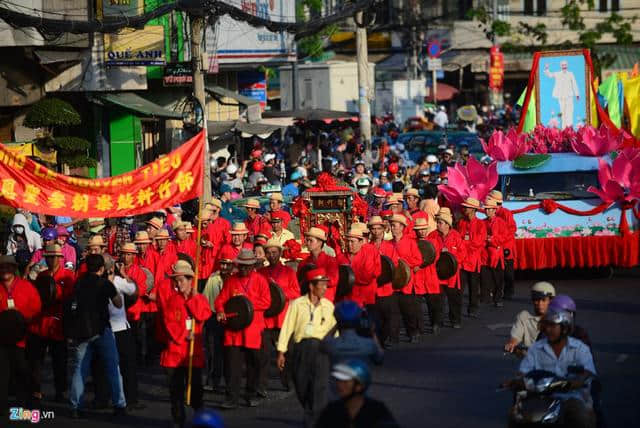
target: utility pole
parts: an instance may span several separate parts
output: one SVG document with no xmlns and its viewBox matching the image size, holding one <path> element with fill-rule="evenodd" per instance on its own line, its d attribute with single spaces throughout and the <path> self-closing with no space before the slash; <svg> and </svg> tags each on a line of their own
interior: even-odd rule
<svg viewBox="0 0 640 428">
<path fill-rule="evenodd" d="M 358 11 L 355 17 L 356 31 L 357 67 L 358 80 L 360 133 L 365 146 L 367 162 L 371 163 L 371 119 L 369 99 L 370 84 L 369 79 L 368 49 L 367 44 L 367 35 L 365 18 L 363 11 Z"/>
<path fill-rule="evenodd" d="M 204 171 L 204 180 L 203 193 L 202 197 L 206 200 L 210 200 L 212 196 L 211 179 L 211 171 L 208 140 L 207 121 L 208 114 L 207 109 L 201 47 L 202 43 L 205 25 L 205 17 L 202 15 L 195 15 L 190 13 L 191 21 L 191 49 L 192 61 L 193 87 L 194 95 L 202 107 L 203 115 L 203 127 L 205 140 Z"/>
</svg>

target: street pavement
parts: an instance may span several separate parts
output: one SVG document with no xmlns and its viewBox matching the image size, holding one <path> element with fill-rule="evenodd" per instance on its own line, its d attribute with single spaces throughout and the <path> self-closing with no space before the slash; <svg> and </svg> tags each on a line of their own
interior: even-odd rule
<svg viewBox="0 0 640 428">
<path fill-rule="evenodd" d="M 497 384 L 515 374 L 518 360 L 501 352 L 502 344 L 508 339 L 509 327 L 517 312 L 530 306 L 528 291 L 535 278 L 518 280 L 515 299 L 500 309 L 486 307 L 477 319 L 465 318 L 461 331 L 445 327 L 438 336 L 426 334 L 418 344 L 403 343 L 386 353 L 384 366 L 374 368 L 371 396 L 386 402 L 402 427 L 421 427 L 436 426 L 440 428 L 477 427 L 503 427 L 511 400 L 510 392 L 496 392 Z M 609 427 L 635 426 L 640 415 L 638 383 L 640 368 L 640 273 L 625 270 L 610 278 L 591 278 L 590 274 L 568 273 L 561 278 L 553 279 L 557 292 L 572 295 L 578 306 L 578 323 L 587 329 L 592 340 L 596 363 L 603 385 L 603 401 Z M 114 419 L 108 411 L 89 413 L 86 418 L 76 421 L 68 419 L 66 408 L 51 404 L 42 408 L 55 410 L 55 419 L 40 422 L 47 427 L 88 427 L 95 428 L 121 426 L 142 427 L 166 427 L 170 414 L 165 377 L 160 369 L 140 371 L 141 397 L 148 406 L 145 410 L 129 414 L 125 418 Z M 269 399 L 257 408 L 243 408 L 222 413 L 228 427 L 301 427 L 302 412 L 293 393 L 284 393 L 274 371 Z M 206 406 L 213 407 L 222 400 L 223 396 L 205 393 Z M 45 393 L 53 394 L 49 372 Z"/>
</svg>

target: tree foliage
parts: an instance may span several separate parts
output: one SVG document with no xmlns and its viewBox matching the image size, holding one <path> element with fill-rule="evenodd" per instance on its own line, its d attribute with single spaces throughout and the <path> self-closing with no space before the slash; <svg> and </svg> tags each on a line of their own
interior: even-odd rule
<svg viewBox="0 0 640 428">
<path fill-rule="evenodd" d="M 77 111 L 68 103 L 62 100 L 55 98 L 44 98 L 33 105 L 27 114 L 24 121 L 24 125 L 30 128 L 35 128 L 59 126 L 66 126 L 79 125 L 81 122 L 81 118 Z"/>
<path fill-rule="evenodd" d="M 298 52 L 304 57 L 308 57 L 312 59 L 316 59 L 322 57 L 324 53 L 324 47 L 326 39 L 336 32 L 338 27 L 335 23 L 324 28 L 315 34 L 303 38 L 297 42 Z M 312 18 L 320 15 L 322 8 L 323 0 L 299 0 L 296 5 L 296 14 L 298 22 L 307 22 L 310 16 Z"/>
</svg>

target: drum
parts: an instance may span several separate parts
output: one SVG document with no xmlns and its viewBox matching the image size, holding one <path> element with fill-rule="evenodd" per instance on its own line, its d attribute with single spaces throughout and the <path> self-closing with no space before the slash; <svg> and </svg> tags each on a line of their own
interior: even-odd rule
<svg viewBox="0 0 640 428">
<path fill-rule="evenodd" d="M 394 266 L 393 262 L 390 257 L 381 254 L 381 274 L 377 279 L 377 283 L 379 287 L 391 282 L 393 278 Z"/>
<path fill-rule="evenodd" d="M 141 270 L 143 271 L 145 275 L 145 279 L 146 291 L 148 293 L 150 293 L 154 286 L 154 276 L 152 272 L 147 268 L 142 266 L 140 266 Z"/>
<path fill-rule="evenodd" d="M 418 245 L 422 258 L 423 262 L 419 267 L 424 268 L 434 263 L 436 257 L 436 253 L 434 245 L 430 241 L 426 240 L 418 240 Z"/>
<path fill-rule="evenodd" d="M 297 274 L 298 282 L 300 287 L 301 295 L 306 295 L 309 291 L 309 287 L 306 278 L 306 274 L 311 270 L 316 269 L 316 265 L 312 263 L 307 263 L 309 264 L 304 265 L 298 269 Z"/>
<path fill-rule="evenodd" d="M 286 301 L 286 297 L 281 287 L 274 281 L 270 279 L 269 284 L 271 299 L 271 303 L 268 309 L 264 313 L 265 318 L 269 318 L 277 316 L 284 310 L 285 305 Z"/>
<path fill-rule="evenodd" d="M 355 281 L 355 275 L 350 265 L 346 264 L 339 265 L 339 276 L 337 288 L 335 297 L 340 298 L 351 294 Z"/>
<path fill-rule="evenodd" d="M 450 279 L 457 273 L 458 269 L 458 263 L 456 257 L 451 253 L 446 251 L 442 251 L 438 260 L 436 264 L 436 271 L 439 279 L 444 280 Z"/>
<path fill-rule="evenodd" d="M 42 307 L 43 310 L 51 306 L 55 303 L 57 291 L 55 281 L 53 277 L 49 275 L 39 275 L 36 279 L 35 286 L 40 296 Z"/>
<path fill-rule="evenodd" d="M 227 319 L 225 326 L 232 330 L 241 330 L 249 326 L 253 320 L 254 312 L 252 303 L 245 295 L 237 295 L 230 298 L 224 305 L 224 311 Z"/>
<path fill-rule="evenodd" d="M 23 315 L 17 309 L 8 309 L 0 312 L 0 330 L 3 334 L 0 334 L 0 344 L 3 345 L 14 346 L 25 337 L 27 330 L 27 324 Z"/>
<path fill-rule="evenodd" d="M 393 289 L 398 290 L 403 288 L 409 283 L 411 276 L 411 269 L 409 265 L 403 260 L 399 260 L 397 265 L 394 269 L 393 275 L 392 284 Z"/>
</svg>

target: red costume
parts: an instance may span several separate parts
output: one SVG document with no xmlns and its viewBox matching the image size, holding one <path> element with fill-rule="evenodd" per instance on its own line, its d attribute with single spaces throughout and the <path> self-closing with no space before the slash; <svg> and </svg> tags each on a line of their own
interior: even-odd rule
<svg viewBox="0 0 640 428">
<path fill-rule="evenodd" d="M 265 327 L 264 312 L 270 306 L 271 298 L 268 283 L 262 275 L 253 271 L 246 277 L 242 277 L 236 274 L 233 275 L 226 280 L 220 293 L 215 302 L 215 307 L 216 313 L 224 313 L 224 305 L 230 298 L 236 295 L 244 295 L 250 300 L 253 306 L 254 314 L 253 319 L 250 325 L 241 331 L 233 331 L 225 328 L 224 337 L 224 346 L 236 346 L 254 349 L 260 349 L 261 345 L 261 336 Z"/>
<path fill-rule="evenodd" d="M 203 245 L 199 270 L 199 279 L 206 279 L 216 270 L 218 254 L 223 246 L 231 242 L 231 234 L 230 236 L 231 225 L 228 220 L 219 217 L 210 222 L 206 229 L 202 230 L 202 240 L 212 242 L 212 247 L 204 247 Z"/>
<path fill-rule="evenodd" d="M 486 244 L 486 239 L 487 233 L 484 221 L 475 217 L 470 221 L 466 219 L 461 219 L 458 224 L 458 231 L 465 243 L 465 248 L 464 253 L 466 256 L 462 261 L 462 269 L 463 269 L 469 272 L 480 272 L 482 254 Z"/>
<path fill-rule="evenodd" d="M 395 267 L 397 263 L 398 257 L 393 245 L 392 245 L 391 241 L 384 240 L 378 245 L 372 243 L 372 245 L 378 249 L 379 255 L 383 255 L 389 257 L 393 262 Z M 387 297 L 392 295 L 394 291 L 391 282 L 390 282 L 376 288 L 376 297 Z"/>
<path fill-rule="evenodd" d="M 269 318 L 265 318 L 265 322 L 266 328 L 281 328 L 285 316 L 289 305 L 289 301 L 300 297 L 300 289 L 295 271 L 289 267 L 279 263 L 274 266 L 269 266 L 259 269 L 258 271 L 266 280 L 273 279 L 282 289 L 286 297 L 285 306 L 282 312 L 277 316 Z"/>
<path fill-rule="evenodd" d="M 504 244 L 509 240 L 509 234 L 507 225 L 501 218 L 495 217 L 485 219 L 484 221 L 487 231 L 487 236 L 486 245 L 482 254 L 482 265 L 488 266 L 492 268 L 504 269 Z"/>
<path fill-rule="evenodd" d="M 390 241 L 394 247 L 397 254 L 397 259 L 403 259 L 409 266 L 411 270 L 411 278 L 409 282 L 401 291 L 404 294 L 413 294 L 415 286 L 415 294 L 425 294 L 419 287 L 416 287 L 414 269 L 422 264 L 422 259 L 420 251 L 417 245 L 417 240 L 413 237 L 411 235 L 403 234 L 403 237 L 397 242 L 394 240 Z"/>
<path fill-rule="evenodd" d="M 138 298 L 134 304 L 127 309 L 127 317 L 129 321 L 136 321 L 140 320 L 141 313 L 144 311 L 145 305 L 143 298 L 146 294 L 147 290 L 146 283 L 146 275 L 137 263 L 132 263 L 132 265 L 125 269 L 125 272 L 130 279 L 135 283 L 138 290 Z"/>
<path fill-rule="evenodd" d="M 190 256 L 195 262 L 196 258 L 196 251 L 197 247 L 195 241 L 189 238 L 182 241 L 178 240 L 168 243 L 175 249 L 175 253 L 182 253 Z"/>
<path fill-rule="evenodd" d="M 451 228 L 446 237 L 444 237 L 436 230 L 430 233 L 428 237 L 432 242 L 437 241 L 441 251 L 448 251 L 455 257 L 458 262 L 458 271 L 453 277 L 447 280 L 442 280 L 438 279 L 439 284 L 452 288 L 461 288 L 460 277 L 460 271 L 462 263 L 466 256 L 465 249 L 465 245 L 463 239 L 457 231 Z M 439 250 L 437 254 L 441 254 Z"/>
<path fill-rule="evenodd" d="M 231 244 L 225 244 L 221 249 L 216 260 L 214 265 L 215 267 L 214 272 L 219 271 L 220 267 L 220 260 L 224 254 L 225 258 L 233 260 L 237 257 L 241 249 L 246 249 L 253 250 L 253 245 L 245 241 L 240 248 L 236 247 Z"/>
<path fill-rule="evenodd" d="M 41 300 L 38 292 L 32 284 L 28 281 L 19 277 L 15 277 L 8 289 L 4 286 L 0 286 L 0 312 L 9 309 L 9 300 L 13 299 L 13 308 L 19 311 L 24 317 L 28 325 L 41 310 Z M 24 349 L 25 346 L 25 338 L 23 338 L 15 345 Z M 21 379 L 17 381 L 26 381 L 26 379 Z"/>
<path fill-rule="evenodd" d="M 499 207 L 496 211 L 496 217 L 500 218 L 506 223 L 507 231 L 507 239 L 503 246 L 505 250 L 508 250 L 508 255 L 504 258 L 508 260 L 515 258 L 515 250 L 516 246 L 515 237 L 517 230 L 517 225 L 514 219 L 512 212 L 508 209 L 503 207 Z"/>
<path fill-rule="evenodd" d="M 190 342 L 188 338 L 190 331 L 190 324 L 195 321 L 194 340 L 193 367 L 200 368 L 204 367 L 203 327 L 204 323 L 212 314 L 208 301 L 203 295 L 197 294 L 185 299 L 181 293 L 174 292 L 167 298 L 162 313 L 163 324 L 168 337 L 165 347 L 161 354 L 160 363 L 162 367 L 187 367 L 189 363 Z"/>
<path fill-rule="evenodd" d="M 345 299 L 352 300 L 362 307 L 366 305 L 373 305 L 375 301 L 377 286 L 377 278 L 381 272 L 380 254 L 376 246 L 369 243 L 365 243 L 357 254 L 353 255 L 344 255 L 351 266 L 355 276 L 355 282 L 351 293 L 345 297 Z"/>
<path fill-rule="evenodd" d="M 45 276 L 52 276 L 56 285 L 56 291 L 55 302 L 50 306 L 46 308 L 42 308 L 42 310 L 33 320 L 29 327 L 29 331 L 41 337 L 57 341 L 64 341 L 64 336 L 62 323 L 63 303 L 66 299 L 72 295 L 75 283 L 75 274 L 71 271 L 60 266 L 56 272 L 52 274 L 50 269 L 43 271 L 38 274 L 38 278 Z"/>
<path fill-rule="evenodd" d="M 316 259 L 311 253 L 302 261 L 298 264 L 298 269 L 310 263 L 314 264 L 318 268 L 323 268 L 329 278 L 328 287 L 324 296 L 326 298 L 332 302 L 335 300 L 335 296 L 339 275 L 338 262 L 336 258 L 328 255 L 325 252 L 321 251 Z"/>
<path fill-rule="evenodd" d="M 437 275 L 436 268 L 436 263 L 442 248 L 442 241 L 433 236 L 433 232 L 427 236 L 426 240 L 432 243 L 434 247 L 436 256 L 434 262 L 426 267 L 419 270 L 415 275 L 415 292 L 420 295 L 427 294 L 440 294 L 440 281 Z"/>
<path fill-rule="evenodd" d="M 271 220 L 273 213 L 277 213 L 278 218 L 281 218 L 282 222 L 283 229 L 286 229 L 291 220 L 291 215 L 286 211 L 281 209 L 276 211 L 272 211 L 269 213 L 269 217 Z"/>
<path fill-rule="evenodd" d="M 267 237 L 270 237 L 272 232 L 272 228 L 268 220 L 264 216 L 258 214 L 252 219 L 248 217 L 244 222 L 249 232 L 247 239 L 250 243 L 259 234 L 267 235 Z"/>
</svg>

